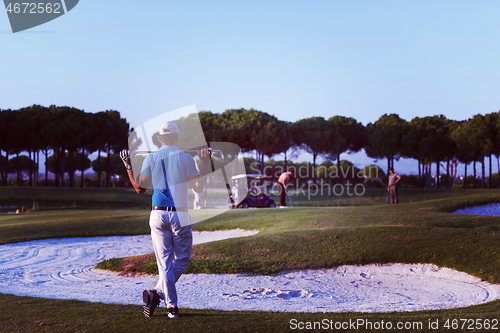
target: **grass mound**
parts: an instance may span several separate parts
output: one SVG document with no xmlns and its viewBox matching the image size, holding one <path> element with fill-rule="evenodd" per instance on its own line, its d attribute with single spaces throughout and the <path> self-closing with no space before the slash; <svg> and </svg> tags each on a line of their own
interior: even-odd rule
<svg viewBox="0 0 500 333">
<path fill-rule="evenodd" d="M 453 214 L 448 213 L 462 207 L 498 201 L 500 191 L 484 191 L 479 194 L 465 197 L 459 196 L 395 205 L 330 208 L 275 210 L 237 210 L 228 212 L 214 219 L 194 225 L 195 230 L 213 230 L 239 228 L 260 230 L 259 234 L 252 236 L 196 245 L 193 249 L 193 260 L 185 273 L 237 273 L 273 275 L 287 270 L 329 268 L 345 265 L 362 265 L 374 263 L 430 263 L 463 271 L 491 282 L 500 282 L 500 264 L 497 259 L 500 251 L 500 217 Z M 157 274 L 155 256 L 151 254 L 143 260 L 134 260 L 133 271 Z M 115 258 L 112 270 L 123 272 L 130 268 L 130 258 L 119 260 Z"/>
</svg>

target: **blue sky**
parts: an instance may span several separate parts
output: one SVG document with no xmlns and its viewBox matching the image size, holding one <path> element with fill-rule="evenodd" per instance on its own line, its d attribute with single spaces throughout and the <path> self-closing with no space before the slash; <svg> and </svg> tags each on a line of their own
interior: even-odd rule
<svg viewBox="0 0 500 333">
<path fill-rule="evenodd" d="M 193 104 L 200 110 L 219 112 L 232 108 L 255 108 L 289 121 L 315 116 L 330 117 L 336 115 L 352 117 L 366 125 L 386 113 L 396 113 L 408 121 L 415 117 L 442 114 L 451 119 L 459 120 L 500 110 L 499 1 L 488 1 L 204 1 L 121 1 L 81 1 L 72 11 L 53 21 L 23 32 L 12 34 L 6 13 L 0 15 L 0 37 L 2 48 L 0 76 L 0 108 L 19 108 L 33 104 L 74 106 L 89 112 L 117 109 L 134 127 L 165 112 Z M 416 172 L 416 161 L 396 162 L 396 168 L 406 172 Z M 359 165 L 372 163 L 364 154 L 342 155 Z M 387 162 L 378 161 L 385 168 Z"/>
</svg>

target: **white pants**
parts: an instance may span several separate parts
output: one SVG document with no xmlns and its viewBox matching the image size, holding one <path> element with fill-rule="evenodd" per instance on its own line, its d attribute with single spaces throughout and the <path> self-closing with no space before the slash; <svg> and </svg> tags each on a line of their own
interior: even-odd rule
<svg viewBox="0 0 500 333">
<path fill-rule="evenodd" d="M 182 216 L 183 221 L 190 216 L 187 212 L 170 212 L 158 210 L 151 211 L 149 224 L 150 224 L 152 240 L 157 262 L 159 274 L 159 280 L 155 288 L 161 298 L 165 300 L 167 307 L 177 307 L 177 294 L 175 284 L 183 272 L 190 263 L 191 259 L 192 245 L 192 233 L 190 224 L 182 226 L 179 220 L 179 214 L 188 216 Z"/>
</svg>

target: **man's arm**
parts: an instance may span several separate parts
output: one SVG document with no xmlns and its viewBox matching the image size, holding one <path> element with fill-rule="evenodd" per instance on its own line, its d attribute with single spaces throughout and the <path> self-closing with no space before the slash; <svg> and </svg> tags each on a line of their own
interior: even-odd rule
<svg viewBox="0 0 500 333">
<path fill-rule="evenodd" d="M 128 150 L 124 150 L 119 153 L 119 154 L 127 170 L 127 174 L 132 185 L 138 194 L 143 194 L 146 190 L 147 185 L 142 184 L 146 184 L 150 183 L 150 178 L 142 175 L 139 176 L 139 183 L 138 185 L 134 177 L 130 160 L 129 152 Z M 146 186 L 142 188 L 139 184 Z"/>
<path fill-rule="evenodd" d="M 135 180 L 132 169 L 128 169 L 127 172 L 130 181 L 132 185 L 138 194 L 141 194 L 145 192 L 146 190 L 146 188 L 142 187 L 139 185 L 140 183 L 141 185 L 149 183 L 149 177 L 147 177 L 143 175 L 139 175 L 139 184 L 138 185 L 137 182 Z"/>
<path fill-rule="evenodd" d="M 187 179 L 189 183 L 195 192 L 200 193 L 202 192 L 206 184 L 207 178 L 207 174 L 209 173 L 210 159 L 210 155 L 209 150 L 205 148 L 198 152 L 201 162 L 200 172 L 198 176 L 188 177 Z"/>
</svg>

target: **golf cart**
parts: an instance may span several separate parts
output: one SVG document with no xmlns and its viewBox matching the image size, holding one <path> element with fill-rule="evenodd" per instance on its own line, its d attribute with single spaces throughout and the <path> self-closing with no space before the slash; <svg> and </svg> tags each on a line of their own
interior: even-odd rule
<svg viewBox="0 0 500 333">
<path fill-rule="evenodd" d="M 276 208 L 276 204 L 270 195 L 267 188 L 266 179 L 271 178 L 261 174 L 241 174 L 231 177 L 232 185 L 232 194 L 231 196 L 237 208 L 262 207 Z M 228 207 L 232 208 L 231 198 L 228 201 Z M 258 182 L 263 180 L 264 185 L 257 185 Z"/>
</svg>

